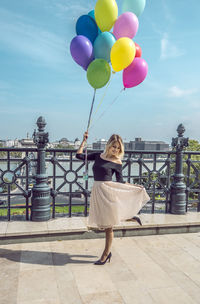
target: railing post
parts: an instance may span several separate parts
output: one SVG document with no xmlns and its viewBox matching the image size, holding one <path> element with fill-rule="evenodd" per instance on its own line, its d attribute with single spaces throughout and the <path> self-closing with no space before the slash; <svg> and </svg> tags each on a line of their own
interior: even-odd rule
<svg viewBox="0 0 200 304">
<path fill-rule="evenodd" d="M 183 165 L 183 149 L 188 146 L 188 138 L 183 137 L 183 133 L 185 132 L 185 127 L 181 124 L 177 127 L 178 137 L 174 138 L 172 138 L 172 147 L 176 148 L 175 174 L 173 176 L 173 183 L 171 184 L 170 195 L 171 200 L 170 198 L 171 203 L 170 212 L 174 214 L 185 214 L 186 212 L 186 186 L 184 182 Z"/>
<path fill-rule="evenodd" d="M 33 142 L 37 145 L 38 151 L 37 166 L 37 170 L 35 178 L 37 183 L 33 187 L 32 192 L 32 196 L 31 219 L 33 221 L 46 221 L 50 219 L 51 212 L 50 211 L 50 189 L 47 183 L 48 178 L 46 174 L 45 161 L 45 155 L 46 145 L 49 141 L 48 137 L 48 133 L 44 132 L 46 123 L 44 117 L 39 117 L 37 121 L 38 132 L 34 131 L 33 136 Z"/>
</svg>

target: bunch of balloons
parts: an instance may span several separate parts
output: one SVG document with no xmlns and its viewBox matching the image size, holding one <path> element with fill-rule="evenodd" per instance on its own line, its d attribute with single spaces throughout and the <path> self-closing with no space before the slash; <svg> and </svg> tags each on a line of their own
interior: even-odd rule
<svg viewBox="0 0 200 304">
<path fill-rule="evenodd" d="M 139 85 L 145 78 L 148 71 L 148 66 L 144 59 L 141 58 L 142 51 L 140 46 L 136 43 L 133 40 L 138 30 L 139 24 L 138 17 L 144 9 L 147 0 L 123 0 L 123 11 L 127 10 L 118 17 L 118 7 L 115 0 L 97 0 L 95 7 L 95 10 L 90 11 L 87 15 L 80 16 L 76 23 L 76 30 L 77 36 L 72 39 L 70 46 L 71 55 L 76 63 L 80 65 L 83 69 L 87 71 L 87 77 L 88 81 L 93 88 L 96 89 L 103 87 L 109 81 L 111 73 L 111 65 L 114 72 L 123 71 L 122 75 L 123 79 L 123 84 L 125 88 L 129 88 Z M 113 32 L 109 31 L 113 28 Z"/>
</svg>

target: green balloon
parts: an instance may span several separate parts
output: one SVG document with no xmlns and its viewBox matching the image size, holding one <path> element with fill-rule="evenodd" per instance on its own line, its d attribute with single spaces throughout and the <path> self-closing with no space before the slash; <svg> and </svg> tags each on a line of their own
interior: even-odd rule
<svg viewBox="0 0 200 304">
<path fill-rule="evenodd" d="M 125 12 L 133 12 L 138 18 L 141 15 L 144 9 L 146 4 L 146 0 L 124 0 L 123 2 L 122 11 Z"/>
<path fill-rule="evenodd" d="M 101 88 L 106 85 L 107 82 L 109 81 L 111 73 L 111 69 L 109 64 L 106 60 L 102 59 L 96 59 L 92 61 L 88 67 L 87 72 L 87 78 L 90 85 L 95 89 Z"/>
</svg>

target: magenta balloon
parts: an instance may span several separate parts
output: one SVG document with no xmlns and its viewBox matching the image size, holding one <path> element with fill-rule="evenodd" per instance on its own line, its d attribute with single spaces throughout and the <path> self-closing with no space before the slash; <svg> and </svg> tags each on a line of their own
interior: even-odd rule
<svg viewBox="0 0 200 304">
<path fill-rule="evenodd" d="M 127 37 L 131 39 L 135 36 L 138 30 L 139 24 L 138 18 L 137 17 L 134 13 L 130 12 L 126 12 L 119 16 L 114 25 L 113 32 L 113 33 L 117 40 L 118 39 L 122 37 Z"/>
<path fill-rule="evenodd" d="M 94 55 L 93 48 L 91 41 L 86 37 L 82 35 L 78 35 L 72 39 L 70 46 L 70 51 L 73 58 L 75 62 L 81 66 L 86 70 L 91 61 L 94 59 Z"/>
<path fill-rule="evenodd" d="M 129 88 L 134 87 L 138 85 L 142 82 L 144 81 L 148 72 L 148 66 L 145 60 L 139 57 L 136 57 L 133 61 L 127 68 L 123 70 L 123 84 L 125 88 Z"/>
</svg>

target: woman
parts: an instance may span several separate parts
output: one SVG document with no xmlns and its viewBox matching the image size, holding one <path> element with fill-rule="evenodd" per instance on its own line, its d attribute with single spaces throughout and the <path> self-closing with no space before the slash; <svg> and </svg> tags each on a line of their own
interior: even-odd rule
<svg viewBox="0 0 200 304">
<path fill-rule="evenodd" d="M 143 186 L 130 184 L 123 181 L 122 170 L 122 163 L 121 159 L 124 153 L 124 147 L 122 139 L 119 135 L 113 134 L 110 138 L 103 153 L 91 153 L 87 155 L 87 159 L 94 161 L 93 169 L 94 177 L 94 183 L 92 188 L 88 222 L 88 227 L 101 229 L 105 229 L 106 239 L 105 244 L 105 248 L 100 259 L 94 263 L 97 265 L 102 265 L 111 260 L 111 246 L 113 238 L 113 226 L 118 225 L 123 220 L 133 218 L 145 204 L 145 203 L 149 201 L 149 197 Z M 83 140 L 77 152 L 76 156 L 78 159 L 85 160 L 85 154 L 83 154 L 83 149 L 88 137 L 88 132 L 84 132 Z M 112 182 L 112 176 L 114 172 L 116 176 L 116 182 Z"/>
</svg>

